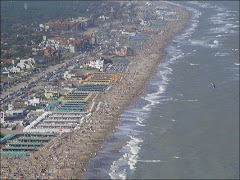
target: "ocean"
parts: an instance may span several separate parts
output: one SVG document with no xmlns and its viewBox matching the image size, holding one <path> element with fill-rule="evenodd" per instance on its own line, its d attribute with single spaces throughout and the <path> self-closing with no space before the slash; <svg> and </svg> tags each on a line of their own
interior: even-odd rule
<svg viewBox="0 0 240 180">
<path fill-rule="evenodd" d="M 120 123 L 117 127 L 114 135 L 105 140 L 103 151 L 98 154 L 96 158 L 91 160 L 87 169 L 87 179 L 159 179 L 192 179 L 196 178 L 205 179 L 239 179 L 239 173 L 239 1 L 233 1 L 187 1 L 179 2 L 172 3 L 183 6 L 191 12 L 191 18 L 184 32 L 174 38 L 167 48 L 168 55 L 160 65 L 157 73 L 151 80 L 145 93 L 140 98 L 133 102 L 129 109 L 122 114 Z"/>
</svg>

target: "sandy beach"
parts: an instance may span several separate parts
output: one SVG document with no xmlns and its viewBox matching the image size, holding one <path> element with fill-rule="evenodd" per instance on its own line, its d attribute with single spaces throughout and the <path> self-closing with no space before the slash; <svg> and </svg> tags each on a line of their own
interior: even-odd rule
<svg viewBox="0 0 240 180">
<path fill-rule="evenodd" d="M 183 31 L 190 17 L 190 13 L 183 8 L 171 5 L 167 6 L 177 12 L 179 19 L 174 21 L 170 21 L 167 26 L 163 27 L 158 30 L 164 32 L 153 36 L 153 37 L 143 44 L 144 49 L 137 53 L 137 55 L 129 58 L 131 63 L 130 66 L 117 83 L 112 85 L 112 88 L 107 92 L 101 93 L 97 100 L 98 102 L 102 102 L 101 107 L 99 111 L 94 111 L 89 118 L 84 120 L 80 130 L 65 134 L 59 137 L 56 137 L 52 140 L 54 145 L 45 146 L 40 150 L 29 157 L 23 158 L 2 158 L 2 164 L 4 168 L 4 171 L 14 171 L 17 166 L 22 174 L 24 174 L 24 179 L 30 179 L 40 177 L 41 180 L 48 177 L 51 179 L 69 179 L 73 178 L 78 179 L 83 179 L 90 159 L 95 157 L 102 148 L 104 140 L 105 139 L 113 134 L 116 126 L 119 122 L 119 116 L 128 108 L 132 101 L 141 95 L 144 91 L 150 79 L 155 73 L 159 65 L 163 60 L 166 55 L 165 47 L 167 46 L 172 38 Z M 47 172 L 52 175 L 47 176 Z M 47 169 L 41 172 L 42 169 Z"/>
</svg>

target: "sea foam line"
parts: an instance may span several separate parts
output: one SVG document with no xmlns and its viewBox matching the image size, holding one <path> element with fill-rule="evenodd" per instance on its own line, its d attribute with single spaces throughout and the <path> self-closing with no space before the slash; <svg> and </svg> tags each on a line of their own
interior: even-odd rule
<svg viewBox="0 0 240 180">
<path fill-rule="evenodd" d="M 141 148 L 140 142 L 141 144 L 143 141 L 142 139 L 137 137 L 133 135 L 129 135 L 129 136 L 131 140 L 127 142 L 127 146 L 126 144 L 122 149 L 121 152 L 124 152 L 124 155 L 116 161 L 115 160 L 111 166 L 109 176 L 113 179 L 126 179 L 127 177 L 127 173 L 129 170 L 132 174 L 136 168 L 135 166 L 138 161 L 141 162 L 161 162 L 161 160 L 138 160 L 138 154 Z M 165 67 L 159 74 L 162 79 L 162 83 L 166 84 L 166 85 L 160 85 L 158 88 L 158 92 L 147 95 L 144 99 L 150 101 L 152 106 L 153 105 L 158 101 L 158 96 L 159 96 L 164 92 L 168 81 L 169 81 L 168 75 L 172 74 L 172 69 L 168 67 L 169 63 L 164 63 L 160 65 L 160 68 Z M 186 9 L 193 12 L 192 16 L 190 20 L 190 26 L 180 35 L 179 35 L 173 39 L 179 43 L 180 42 L 184 42 L 180 40 L 182 40 L 191 35 L 195 30 L 198 25 L 199 21 L 199 17 L 201 16 L 201 12 L 193 8 L 189 7 L 185 7 L 181 6 Z M 168 54 L 172 55 L 172 57 L 170 57 L 170 61 L 174 62 L 176 60 L 184 56 L 182 55 L 185 55 L 180 52 L 182 51 L 173 51 L 174 47 L 173 49 L 172 47 L 172 52 L 169 52 L 169 48 L 168 50 L 167 48 Z M 171 4 L 178 5 L 178 4 L 170 2 L 166 2 Z M 144 107 L 146 108 L 149 107 L 149 104 Z M 135 124 L 138 125 L 145 125 L 140 122 L 142 124 Z M 179 54 L 174 54 L 177 52 Z M 136 111 L 138 110 L 134 109 L 136 113 Z M 165 66 L 161 65 L 165 64 Z"/>
</svg>

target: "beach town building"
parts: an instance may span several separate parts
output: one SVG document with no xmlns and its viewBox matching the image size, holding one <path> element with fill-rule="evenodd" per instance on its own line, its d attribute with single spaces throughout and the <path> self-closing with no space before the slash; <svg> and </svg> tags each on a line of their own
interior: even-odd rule
<svg viewBox="0 0 240 180">
<path fill-rule="evenodd" d="M 66 80 L 74 81 L 81 80 L 85 78 L 84 73 L 76 72 L 71 72 L 67 71 L 63 74 L 63 78 Z M 83 69 L 83 66 L 78 67 L 81 68 L 82 67 Z M 73 71 L 76 69 L 72 70 Z"/>
<path fill-rule="evenodd" d="M 9 72 L 10 73 L 8 69 L 5 67 L 1 70 L 1 74 L 2 78 L 4 76 L 9 76 Z"/>
<path fill-rule="evenodd" d="M 5 123 L 5 113 L 4 112 L 0 112 L 0 123 Z"/>
<path fill-rule="evenodd" d="M 109 19 L 110 17 L 104 15 L 100 15 L 102 16 L 99 16 L 99 20 L 100 19 L 104 21 Z"/>
<path fill-rule="evenodd" d="M 21 59 L 20 61 L 16 66 L 20 68 L 22 70 L 29 69 L 33 69 L 34 67 L 35 62 L 34 58 L 29 58 L 27 59 Z"/>
<path fill-rule="evenodd" d="M 49 49 L 62 51 L 66 51 L 74 53 L 77 52 L 81 52 L 86 51 L 92 48 L 97 42 L 96 36 L 84 36 L 79 39 L 73 38 L 61 38 L 57 37 L 53 38 L 43 38 L 43 41 L 38 45 L 44 50 Z"/>
<path fill-rule="evenodd" d="M 11 67 L 9 70 L 10 72 L 15 73 L 20 73 L 21 71 L 22 70 L 18 67 Z"/>
<path fill-rule="evenodd" d="M 70 27 L 68 22 L 59 20 L 60 19 L 54 19 L 56 20 L 51 20 L 46 23 L 45 25 L 50 27 L 54 29 L 52 30 L 69 30 L 69 26 Z"/>
<path fill-rule="evenodd" d="M 70 91 L 74 89 L 74 86 L 72 82 L 63 82 L 61 83 L 61 87 L 63 90 L 67 90 Z"/>
<path fill-rule="evenodd" d="M 135 36 L 136 34 L 136 32 L 134 32 L 124 31 L 126 30 L 122 31 L 122 35 L 131 36 Z"/>
<path fill-rule="evenodd" d="M 14 65 L 15 60 L 13 59 L 1 59 L 1 62 L 3 62 L 7 64 Z"/>
<path fill-rule="evenodd" d="M 36 106 L 40 104 L 40 98 L 33 97 L 33 99 L 29 99 L 28 101 L 28 105 L 32 106 Z"/>
<path fill-rule="evenodd" d="M 115 55 L 120 56 L 126 56 L 127 54 L 127 47 L 116 47 L 114 53 Z"/>
<path fill-rule="evenodd" d="M 134 50 L 127 46 L 117 46 L 119 47 L 115 47 L 115 48 L 112 52 L 112 54 L 119 56 L 133 56 L 134 54 Z"/>
<path fill-rule="evenodd" d="M 149 25 L 149 21 L 141 20 L 140 25 L 144 26 L 148 26 Z"/>
<path fill-rule="evenodd" d="M 51 99 L 55 97 L 58 97 L 58 89 L 48 89 L 50 90 L 45 89 L 45 93 L 44 94 L 46 99 Z"/>
<path fill-rule="evenodd" d="M 89 60 L 86 64 L 87 66 L 99 69 L 99 71 L 103 71 L 104 64 L 104 60 L 99 58 L 98 59 L 90 61 Z"/>
<path fill-rule="evenodd" d="M 26 108 L 26 106 L 27 104 L 23 102 L 15 102 L 12 104 L 12 108 L 17 109 L 22 108 Z"/>
<path fill-rule="evenodd" d="M 38 45 L 33 45 L 32 48 L 32 52 L 37 52 L 42 50 L 40 46 Z"/>
<path fill-rule="evenodd" d="M 70 29 L 72 30 L 76 30 L 80 31 L 85 30 L 87 29 L 85 28 L 92 27 L 94 23 L 94 19 L 92 17 L 88 18 L 82 17 L 77 17 L 79 18 L 74 19 L 76 18 L 71 18 L 70 22 L 69 20 L 70 25 Z"/>
<path fill-rule="evenodd" d="M 63 75 L 63 78 L 66 80 L 72 79 L 71 78 L 73 74 L 71 73 L 68 72 L 70 71 L 65 71 Z"/>
<path fill-rule="evenodd" d="M 26 109 L 25 108 L 21 109 L 15 109 L 13 105 L 12 104 L 8 104 L 8 110 L 6 110 L 6 116 L 15 116 L 22 115 L 26 115 Z"/>
<path fill-rule="evenodd" d="M 53 28 L 46 24 L 39 24 L 39 27 L 35 28 L 35 31 L 42 31 L 40 32 L 45 31 L 52 31 L 53 29 Z"/>
<path fill-rule="evenodd" d="M 48 21 L 45 25 L 41 24 L 40 23 L 39 28 L 40 32 L 42 30 L 48 31 L 49 30 L 57 30 L 55 31 L 62 30 L 67 31 L 72 30 L 81 31 L 86 30 L 86 28 L 93 26 L 94 22 L 94 19 L 91 17 L 87 18 L 83 17 L 79 17 L 77 18 L 70 18 L 67 20 L 62 21 L 62 20 L 57 19 Z"/>
</svg>

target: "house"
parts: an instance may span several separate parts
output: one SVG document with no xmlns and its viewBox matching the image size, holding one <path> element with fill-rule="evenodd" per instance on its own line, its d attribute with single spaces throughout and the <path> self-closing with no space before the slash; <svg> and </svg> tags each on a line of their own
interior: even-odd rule
<svg viewBox="0 0 240 180">
<path fill-rule="evenodd" d="M 87 66 L 99 69 L 101 71 L 103 71 L 104 62 L 105 61 L 100 58 L 98 59 L 87 62 L 86 66 L 87 64 Z"/>
<path fill-rule="evenodd" d="M 137 35 L 136 34 L 136 32 L 134 32 L 124 31 L 126 30 L 122 31 L 122 35 L 133 36 Z"/>
<path fill-rule="evenodd" d="M 88 27 L 91 27 L 94 23 L 94 21 L 92 17 L 89 18 L 81 17 L 76 18 L 78 19 L 70 18 L 69 22 L 70 28 L 68 29 L 73 30 L 77 30 L 79 31 L 84 30 Z"/>
<path fill-rule="evenodd" d="M 18 109 L 16 110 L 6 110 L 6 115 L 12 116 L 25 115 L 26 115 L 26 109 Z"/>
<path fill-rule="evenodd" d="M 5 119 L 4 112 L 0 112 L 0 123 L 5 123 Z"/>
<path fill-rule="evenodd" d="M 33 63 L 34 65 L 35 61 L 34 58 L 27 58 L 29 59 L 24 59 L 20 60 L 20 62 L 16 65 L 21 68 L 21 70 L 34 68 Z"/>
<path fill-rule="evenodd" d="M 13 108 L 17 109 L 18 108 L 25 108 L 26 106 L 26 104 L 22 102 L 16 102 L 12 104 Z"/>
<path fill-rule="evenodd" d="M 145 26 L 149 25 L 149 22 L 147 21 L 141 20 L 140 25 Z"/>
<path fill-rule="evenodd" d="M 147 1 L 146 4 L 146 5 L 151 6 L 155 5 L 154 4 Z"/>
<path fill-rule="evenodd" d="M 20 67 L 21 70 L 28 69 L 32 68 L 31 67 L 30 65 L 25 63 L 25 62 L 21 63 L 18 63 L 17 66 Z"/>
<path fill-rule="evenodd" d="M 10 72 L 15 73 L 20 73 L 21 71 L 22 70 L 18 67 L 13 67 L 9 69 Z"/>
<path fill-rule="evenodd" d="M 73 90 L 74 86 L 73 84 L 68 82 L 66 83 L 62 82 L 61 87 L 63 88 L 61 89 L 68 90 Z"/>
<path fill-rule="evenodd" d="M 51 20 L 46 23 L 45 26 L 49 26 L 50 29 L 50 27 L 56 30 L 69 30 L 70 28 L 70 26 L 68 22 L 66 21 L 64 21 L 64 22 L 58 19 L 54 20 Z"/>
<path fill-rule="evenodd" d="M 37 52 L 41 50 L 41 48 L 37 45 L 33 45 L 32 47 L 32 51 Z"/>
<path fill-rule="evenodd" d="M 1 59 L 1 61 L 7 64 L 15 65 L 14 64 L 15 61 L 12 59 Z"/>
<path fill-rule="evenodd" d="M 106 20 L 110 18 L 108 17 L 103 15 L 98 18 L 101 19 L 105 21 Z"/>
<path fill-rule="evenodd" d="M 134 54 L 134 50 L 133 50 L 130 48 L 126 46 L 122 46 L 124 47 L 117 47 L 113 50 L 113 54 L 117 55 L 118 56 L 133 56 Z"/>
<path fill-rule="evenodd" d="M 25 108 L 23 109 L 14 109 L 12 104 L 8 104 L 8 110 L 6 110 L 6 116 L 13 116 L 26 115 L 26 109 Z"/>
<path fill-rule="evenodd" d="M 34 106 L 38 106 L 36 105 L 40 104 L 40 99 L 35 97 L 33 99 L 29 99 L 28 101 L 28 105 Z"/>
<path fill-rule="evenodd" d="M 9 72 L 6 68 L 6 66 L 4 70 L 3 68 L 1 71 L 1 75 L 4 76 L 9 76 Z"/>
<path fill-rule="evenodd" d="M 127 47 L 126 46 L 124 47 L 117 47 L 115 50 L 115 54 L 118 56 L 126 56 L 127 54 Z"/>
<path fill-rule="evenodd" d="M 63 75 L 63 77 L 65 80 L 70 79 L 71 79 L 72 76 L 73 75 L 68 72 L 70 71 L 65 71 Z"/>
<path fill-rule="evenodd" d="M 44 96 L 45 94 L 46 99 L 50 99 L 56 97 L 58 97 L 58 90 L 56 89 L 52 89 L 48 90 L 45 90 Z"/>
<path fill-rule="evenodd" d="M 76 46 L 72 44 L 70 44 L 69 47 L 69 51 L 73 53 L 77 52 L 76 51 Z"/>
</svg>

